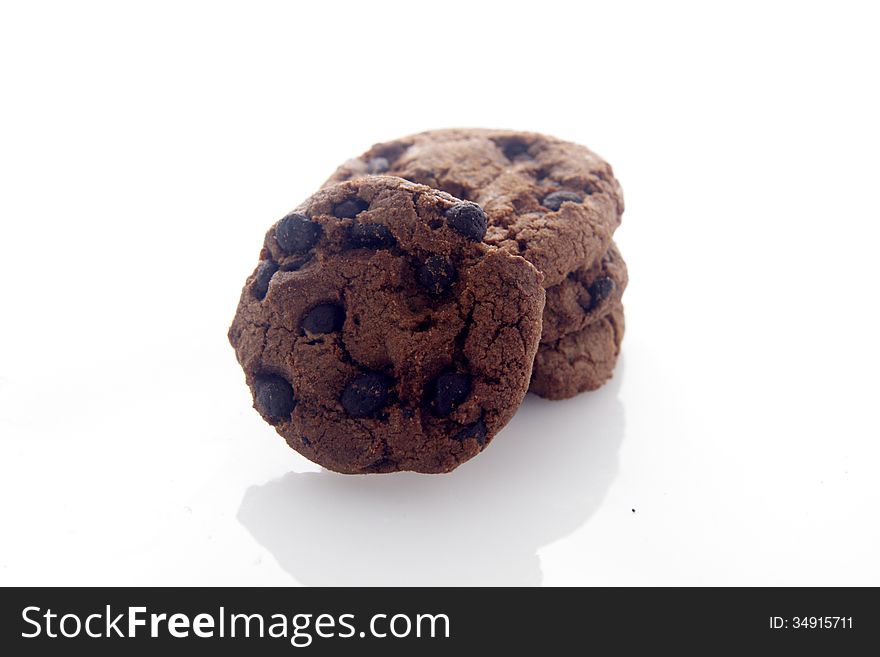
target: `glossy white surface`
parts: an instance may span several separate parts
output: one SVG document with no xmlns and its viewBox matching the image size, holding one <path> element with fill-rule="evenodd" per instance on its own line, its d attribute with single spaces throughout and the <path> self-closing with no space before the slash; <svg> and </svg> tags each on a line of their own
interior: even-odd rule
<svg viewBox="0 0 880 657">
<path fill-rule="evenodd" d="M 857 5 L 829 9 L 747 3 L 723 10 L 701 5 L 544 4 L 444 3 L 442 10 L 416 4 L 210 3 L 4 5 L 0 13 L 0 181 L 0 279 L 4 288 L 0 348 L 0 584 L 11 584 L 578 584 L 880 584 L 880 460 L 878 310 L 880 211 L 876 16 Z M 613 381 L 601 391 L 559 403 L 531 397 L 488 450 L 449 476 L 346 477 L 322 471 L 287 448 L 254 411 L 225 332 L 267 227 L 320 185 L 338 163 L 378 141 L 429 128 L 456 125 L 506 126 L 542 131 L 587 144 L 612 161 L 626 192 L 627 211 L 617 239 L 630 267 L 624 356 Z"/>
</svg>

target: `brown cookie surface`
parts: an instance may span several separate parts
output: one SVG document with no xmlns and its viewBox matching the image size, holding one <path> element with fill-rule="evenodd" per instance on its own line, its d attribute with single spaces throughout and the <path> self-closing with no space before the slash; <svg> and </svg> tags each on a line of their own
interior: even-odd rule
<svg viewBox="0 0 880 657">
<path fill-rule="evenodd" d="M 391 177 L 373 176 L 324 188 L 268 230 L 258 266 L 244 287 L 229 337 L 253 394 L 255 407 L 295 450 L 327 468 L 348 474 L 391 471 L 446 472 L 478 453 L 511 418 L 527 390 L 539 338 L 544 296 L 540 273 L 524 259 L 481 242 L 487 224 L 480 208 L 433 189 Z"/>
<path fill-rule="evenodd" d="M 578 331 L 563 336 L 551 343 L 543 343 L 535 359 L 530 391 L 548 399 L 565 399 L 585 391 L 598 389 L 611 377 L 619 355 L 625 327 L 623 309 L 619 302 L 615 302 L 604 316 Z"/>
<path fill-rule="evenodd" d="M 599 261 L 591 265 L 586 265 L 569 273 L 563 281 L 547 289 L 547 298 L 543 315 L 542 348 L 545 344 L 556 342 L 560 337 L 579 331 L 608 313 L 612 307 L 619 304 L 628 283 L 628 274 L 626 265 L 616 245 L 612 242 L 611 246 Z"/>
<path fill-rule="evenodd" d="M 527 259 L 543 273 L 545 288 L 561 283 L 570 272 L 598 261 L 608 249 L 624 208 L 622 192 L 609 164 L 585 147 L 535 133 L 481 129 L 451 129 L 425 132 L 374 146 L 364 154 L 340 167 L 329 180 L 328 184 L 368 174 L 389 174 L 427 185 L 480 205 L 487 215 L 489 227 L 484 241 Z"/>
</svg>

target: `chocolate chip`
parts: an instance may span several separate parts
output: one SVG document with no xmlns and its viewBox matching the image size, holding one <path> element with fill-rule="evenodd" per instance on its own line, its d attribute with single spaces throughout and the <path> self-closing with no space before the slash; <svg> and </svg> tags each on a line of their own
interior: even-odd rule
<svg viewBox="0 0 880 657">
<path fill-rule="evenodd" d="M 348 199 L 334 206 L 333 213 L 337 218 L 353 218 L 361 212 L 365 210 L 369 207 L 369 203 L 359 198 L 355 197 L 355 198 Z"/>
<path fill-rule="evenodd" d="M 266 260 L 261 262 L 256 271 L 255 277 L 251 289 L 253 295 L 256 299 L 260 300 L 264 299 L 268 291 L 269 284 L 271 279 L 278 269 L 278 265 L 274 262 L 270 260 Z"/>
<path fill-rule="evenodd" d="M 254 382 L 256 407 L 262 415 L 271 420 L 278 420 L 288 418 L 295 406 L 294 392 L 290 382 L 279 376 L 270 374 L 258 376 Z"/>
<path fill-rule="evenodd" d="M 582 203 L 582 197 L 577 193 L 566 191 L 558 191 L 548 194 L 543 200 L 541 204 L 553 211 L 558 211 L 564 202 Z"/>
<path fill-rule="evenodd" d="M 595 280 L 588 288 L 590 296 L 590 310 L 599 305 L 602 301 L 610 296 L 615 287 L 614 281 L 609 277 L 605 276 Z"/>
<path fill-rule="evenodd" d="M 436 296 L 441 294 L 447 290 L 453 283 L 456 279 L 456 270 L 452 263 L 444 257 L 439 255 L 435 255 L 428 258 L 417 270 L 417 281 L 432 294 Z"/>
<path fill-rule="evenodd" d="M 349 415 L 356 418 L 360 418 L 372 416 L 386 404 L 388 397 L 389 390 L 392 384 L 390 377 L 380 373 L 371 372 L 359 375 L 350 381 L 342 393 L 341 401 L 343 406 Z"/>
<path fill-rule="evenodd" d="M 388 171 L 390 167 L 389 161 L 384 157 L 377 157 L 370 159 L 367 165 L 367 172 L 374 175 L 383 173 Z"/>
<path fill-rule="evenodd" d="M 485 214 L 478 204 L 468 202 L 462 202 L 454 205 L 445 211 L 445 215 L 450 227 L 467 238 L 478 242 L 482 240 L 486 233 L 488 222 Z"/>
<path fill-rule="evenodd" d="M 275 229 L 276 240 L 281 249 L 290 254 L 299 253 L 304 253 L 314 246 L 322 234 L 322 228 L 320 224 L 312 221 L 305 215 L 298 213 L 290 213 L 279 221 Z"/>
<path fill-rule="evenodd" d="M 432 384 L 429 399 L 429 406 L 433 414 L 440 416 L 448 415 L 467 398 L 471 390 L 471 378 L 469 374 L 457 372 L 447 372 L 439 376 Z"/>
<path fill-rule="evenodd" d="M 504 145 L 503 150 L 506 157 L 511 160 L 523 155 L 528 155 L 528 145 L 520 141 L 514 140 Z"/>
<path fill-rule="evenodd" d="M 315 306 L 307 313 L 301 323 L 303 329 L 314 334 L 328 333 L 340 330 L 344 324 L 345 318 L 345 310 L 339 305 L 330 303 L 326 303 Z"/>
<path fill-rule="evenodd" d="M 485 444 L 487 433 L 487 429 L 482 419 L 466 427 L 453 436 L 453 439 L 461 441 L 474 438 L 481 446 Z"/>
<path fill-rule="evenodd" d="M 378 224 L 367 224 L 353 223 L 348 232 L 349 244 L 352 248 L 360 248 L 383 249 L 393 247 L 396 241 L 390 230 L 386 226 Z"/>
</svg>

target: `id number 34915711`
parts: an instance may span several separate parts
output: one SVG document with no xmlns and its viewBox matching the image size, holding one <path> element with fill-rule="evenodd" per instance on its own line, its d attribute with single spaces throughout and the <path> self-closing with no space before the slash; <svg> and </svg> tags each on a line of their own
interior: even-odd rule
<svg viewBox="0 0 880 657">
<path fill-rule="evenodd" d="M 771 616 L 769 619 L 769 627 L 772 629 L 852 629 L 853 625 L 853 617 L 833 616 L 815 617 L 817 616 L 796 616 L 788 618 L 777 616 Z"/>
</svg>

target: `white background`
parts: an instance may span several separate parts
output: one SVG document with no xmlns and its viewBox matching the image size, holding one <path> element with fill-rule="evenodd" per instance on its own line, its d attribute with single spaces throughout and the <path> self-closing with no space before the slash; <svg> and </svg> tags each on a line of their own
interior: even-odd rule
<svg viewBox="0 0 880 657">
<path fill-rule="evenodd" d="M 0 584 L 515 584 L 880 585 L 880 479 L 878 282 L 880 278 L 880 130 L 878 21 L 869 4 L 752 3 L 562 3 L 295 2 L 3 3 L 0 13 L 0 316 Z M 323 471 L 292 451 L 255 412 L 225 333 L 267 227 L 317 188 L 337 164 L 379 141 L 426 129 L 453 126 L 507 127 L 545 132 L 586 144 L 611 161 L 625 191 L 627 209 L 617 239 L 630 268 L 624 353 L 613 382 L 600 391 L 557 403 L 531 397 L 487 452 L 447 476 L 342 476 Z"/>
</svg>

